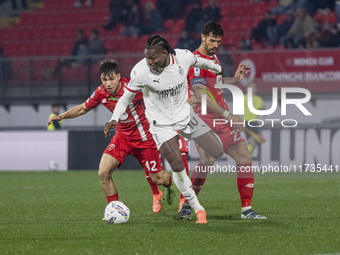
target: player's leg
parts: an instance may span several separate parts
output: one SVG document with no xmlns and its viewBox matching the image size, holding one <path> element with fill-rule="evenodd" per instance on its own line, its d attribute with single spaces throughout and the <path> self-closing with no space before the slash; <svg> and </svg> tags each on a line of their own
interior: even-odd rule
<svg viewBox="0 0 340 255">
<path fill-rule="evenodd" d="M 189 177 L 189 169 L 187 155 L 188 154 L 184 153 L 181 152 L 182 157 L 185 167 L 186 172 Z M 178 212 L 180 212 L 181 209 L 185 200 L 184 196 L 181 193 L 180 197 L 179 208 Z"/>
<path fill-rule="evenodd" d="M 199 157 L 200 155 L 200 161 L 198 165 L 195 168 L 191 176 L 191 180 L 193 184 L 193 187 L 195 191 L 196 195 L 198 195 L 200 191 L 206 180 L 206 178 L 209 172 L 209 166 L 213 166 L 216 160 L 216 159 L 211 156 L 210 155 L 210 154 L 205 151 L 200 147 L 198 147 Z"/>
<path fill-rule="evenodd" d="M 241 199 L 242 211 L 241 218 L 246 219 L 266 219 L 266 217 L 258 214 L 252 210 L 251 204 L 251 200 L 253 195 L 254 183 L 254 175 L 252 171 L 252 163 L 251 156 L 248 150 L 247 145 L 244 140 L 233 145 L 226 150 L 226 154 L 230 156 L 236 161 L 238 169 L 237 176 L 237 184 L 239 192 Z"/>
<path fill-rule="evenodd" d="M 200 204 L 192 188 L 192 184 L 189 177 L 186 173 L 184 164 L 178 145 L 178 138 L 175 133 L 174 136 L 168 140 L 162 143 L 160 150 L 163 155 L 170 165 L 173 172 L 173 178 L 174 182 L 179 190 L 183 195 L 190 205 L 195 211 L 197 215 L 197 223 L 206 223 L 206 216 L 204 208 Z"/>
<path fill-rule="evenodd" d="M 158 195 L 159 193 L 158 185 L 153 182 L 149 173 L 148 169 L 144 167 L 144 169 L 143 167 L 145 173 L 146 179 L 149 184 L 152 191 L 153 196 Z"/>
<path fill-rule="evenodd" d="M 109 144 L 106 148 L 103 154 L 99 165 L 99 169 L 98 173 L 100 180 L 101 186 L 109 204 L 112 201 L 119 200 L 118 193 L 113 181 L 112 176 L 113 172 L 115 168 L 120 166 L 130 152 L 129 145 L 125 141 L 125 139 L 121 137 L 117 132 L 112 138 Z"/>
<path fill-rule="evenodd" d="M 100 163 L 99 168 L 98 174 L 100 179 L 100 183 L 104 193 L 107 199 L 108 204 L 109 202 L 114 201 L 119 200 L 118 193 L 113 181 L 112 176 L 114 169 L 118 166 L 119 162 L 119 161 L 110 155 L 106 153 L 103 153 Z"/>
<path fill-rule="evenodd" d="M 174 197 L 174 192 L 172 188 L 172 179 L 169 173 L 162 171 L 163 169 L 160 152 L 157 147 L 153 140 L 134 144 L 131 153 L 134 157 L 136 157 L 143 168 L 147 176 L 150 176 L 150 180 L 153 184 L 153 186 L 162 185 L 166 188 L 166 200 L 168 204 L 172 203 L 174 198 L 167 197 L 170 195 Z M 161 209 L 162 206 L 161 201 L 164 194 L 157 188 L 158 193 L 153 194 L 153 211 L 157 214 Z"/>
<path fill-rule="evenodd" d="M 186 172 L 189 177 L 189 167 L 188 162 L 187 155 L 189 151 L 188 152 L 187 142 L 181 135 L 179 140 L 178 140 L 180 152 L 181 152 L 182 157 L 185 167 Z M 179 208 L 178 212 L 180 212 L 181 209 L 185 200 L 184 196 L 181 193 L 180 197 Z"/>
<path fill-rule="evenodd" d="M 220 141 L 214 133 L 210 130 L 210 131 L 204 133 L 196 137 L 193 137 L 193 138 L 198 145 L 200 147 L 205 151 L 212 157 L 216 159 L 224 155 L 224 150 L 222 145 Z"/>
</svg>

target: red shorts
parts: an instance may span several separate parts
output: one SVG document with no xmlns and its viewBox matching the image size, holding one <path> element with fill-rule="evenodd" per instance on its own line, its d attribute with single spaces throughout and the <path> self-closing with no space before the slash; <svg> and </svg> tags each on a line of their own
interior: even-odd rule
<svg viewBox="0 0 340 255">
<path fill-rule="evenodd" d="M 158 150 L 154 141 L 153 140 L 141 141 L 143 140 L 135 141 L 128 141 L 117 132 L 116 132 L 115 136 L 111 139 L 110 143 L 107 147 L 104 152 L 110 155 L 116 159 L 120 162 L 118 166 L 119 168 L 129 154 L 130 155 L 134 156 L 139 162 L 143 168 L 148 170 L 151 173 L 156 173 L 161 172 L 163 168 L 160 151 Z"/>
<path fill-rule="evenodd" d="M 241 142 L 245 142 L 244 133 L 238 130 L 236 131 L 231 127 L 228 125 L 216 125 L 214 128 L 213 125 L 209 125 L 209 126 L 213 132 L 217 134 L 221 141 L 225 152 L 231 147 L 236 144 Z M 200 147 L 195 143 L 198 149 Z"/>
</svg>

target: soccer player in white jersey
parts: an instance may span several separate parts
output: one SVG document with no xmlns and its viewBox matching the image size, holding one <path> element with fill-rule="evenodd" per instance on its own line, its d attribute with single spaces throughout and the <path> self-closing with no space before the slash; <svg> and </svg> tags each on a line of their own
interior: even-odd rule
<svg viewBox="0 0 340 255">
<path fill-rule="evenodd" d="M 222 69 L 220 65 L 215 64 L 211 61 L 195 56 L 188 50 L 173 49 L 169 44 L 166 39 L 159 35 L 154 35 L 149 37 L 146 43 L 144 52 L 145 58 L 135 65 L 131 72 L 131 80 L 124 95 L 120 98 L 113 115 L 110 121 L 105 124 L 104 133 L 107 137 L 110 129 L 115 128 L 120 117 L 124 112 L 128 104 L 134 97 L 137 92 L 142 88 L 145 105 L 146 116 L 150 124 L 150 131 L 159 149 L 165 158 L 169 163 L 173 172 L 173 180 L 179 190 L 194 210 L 197 216 L 197 223 L 207 223 L 205 210 L 200 204 L 192 188 L 192 184 L 187 174 L 178 145 L 178 136 L 177 129 L 184 138 L 193 139 L 209 153 L 213 157 L 220 157 L 223 153 L 223 148 L 221 144 L 209 127 L 196 115 L 187 101 L 188 94 L 187 74 L 190 66 L 213 70 L 217 74 L 222 73 Z"/>
</svg>

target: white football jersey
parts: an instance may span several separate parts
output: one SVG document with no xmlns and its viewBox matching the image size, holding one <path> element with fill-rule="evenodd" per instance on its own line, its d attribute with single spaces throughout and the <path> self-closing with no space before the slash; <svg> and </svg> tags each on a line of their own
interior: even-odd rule
<svg viewBox="0 0 340 255">
<path fill-rule="evenodd" d="M 144 101 L 146 108 L 146 116 L 151 124 L 159 126 L 168 125 L 178 125 L 178 129 L 189 122 L 190 118 L 190 106 L 187 102 L 188 96 L 188 90 L 187 75 L 189 67 L 199 65 L 207 65 L 207 63 L 203 63 L 201 58 L 199 62 L 196 57 L 188 50 L 175 49 L 176 55 L 169 54 L 170 56 L 170 64 L 164 68 L 162 72 L 156 72 L 149 67 L 145 58 L 135 65 L 131 72 L 131 80 L 128 86 L 129 91 L 137 91 L 142 89 L 143 93 Z"/>
</svg>

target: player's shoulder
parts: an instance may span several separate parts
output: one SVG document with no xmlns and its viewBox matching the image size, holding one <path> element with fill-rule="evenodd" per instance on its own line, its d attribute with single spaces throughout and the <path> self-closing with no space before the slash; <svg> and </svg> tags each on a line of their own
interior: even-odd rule
<svg viewBox="0 0 340 255">
<path fill-rule="evenodd" d="M 99 85 L 96 89 L 91 96 L 92 99 L 94 96 L 98 96 L 105 95 L 107 92 L 103 84 L 101 85 Z"/>
<path fill-rule="evenodd" d="M 121 82 L 122 87 L 126 87 L 129 83 L 130 82 L 130 78 L 121 78 L 120 82 Z"/>
<path fill-rule="evenodd" d="M 179 57 L 185 57 L 192 56 L 193 53 L 189 50 L 187 49 L 175 49 L 176 55 L 174 56 Z"/>
<path fill-rule="evenodd" d="M 137 75 L 141 76 L 142 75 L 146 73 L 149 69 L 148 65 L 147 64 L 146 58 L 144 58 L 141 60 L 136 64 L 135 65 L 132 69 L 131 72 L 131 77 L 133 77 Z"/>
</svg>

